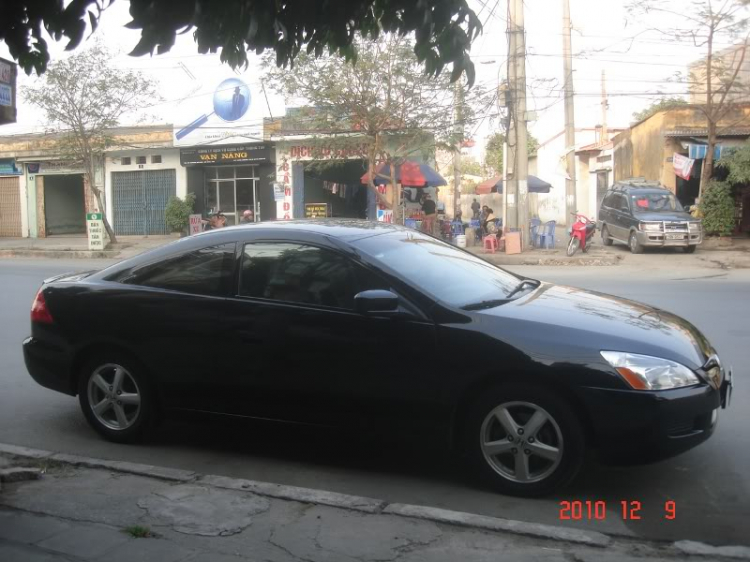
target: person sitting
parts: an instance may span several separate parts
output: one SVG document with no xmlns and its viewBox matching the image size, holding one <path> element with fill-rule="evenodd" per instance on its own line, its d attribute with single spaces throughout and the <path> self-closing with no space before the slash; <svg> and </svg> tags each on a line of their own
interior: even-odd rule
<svg viewBox="0 0 750 562">
<path fill-rule="evenodd" d="M 495 218 L 493 209 L 485 206 L 484 218 L 482 224 L 482 228 L 484 235 L 493 234 L 497 233 L 497 226 L 495 223 Z"/>
</svg>

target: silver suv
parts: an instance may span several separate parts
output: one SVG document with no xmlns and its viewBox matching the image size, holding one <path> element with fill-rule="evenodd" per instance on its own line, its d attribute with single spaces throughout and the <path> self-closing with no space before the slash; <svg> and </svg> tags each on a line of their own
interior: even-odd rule
<svg viewBox="0 0 750 562">
<path fill-rule="evenodd" d="M 698 244 L 702 242 L 703 234 L 701 221 L 685 211 L 675 197 L 673 193 L 656 182 L 626 180 L 617 183 L 607 192 L 602 202 L 597 220 L 604 245 L 610 245 L 615 241 L 627 243 L 632 253 L 641 253 L 644 247 L 682 247 L 688 253 L 694 252 Z"/>
</svg>

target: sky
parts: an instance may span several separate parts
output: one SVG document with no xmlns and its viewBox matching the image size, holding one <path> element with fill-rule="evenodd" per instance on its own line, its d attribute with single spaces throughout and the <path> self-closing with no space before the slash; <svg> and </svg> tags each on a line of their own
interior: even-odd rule
<svg viewBox="0 0 750 562">
<path fill-rule="evenodd" d="M 701 57 L 702 50 L 683 44 L 676 44 L 657 31 L 646 31 L 645 23 L 628 20 L 624 0 L 570 0 L 571 8 L 576 127 L 593 127 L 602 122 L 601 88 L 602 70 L 606 73 L 608 100 L 607 123 L 609 128 L 628 127 L 634 112 L 667 95 L 687 94 L 687 86 L 670 80 L 676 72 L 685 72 L 687 64 Z M 258 56 L 251 54 L 249 68 L 236 72 L 220 62 L 218 55 L 199 55 L 190 33 L 180 36 L 172 50 L 164 55 L 133 57 L 127 55 L 139 39 L 138 31 L 127 29 L 129 3 L 120 0 L 114 2 L 105 12 L 96 35 L 119 54 L 113 61 L 117 67 L 140 70 L 157 81 L 162 98 L 143 110 L 142 118 L 151 123 L 170 123 L 181 127 L 206 114 L 210 124 L 221 126 L 220 120 L 213 115 L 213 94 L 219 82 L 237 76 L 249 86 L 251 94 L 250 108 L 237 125 L 251 129 L 260 127 L 263 117 L 284 115 L 284 99 L 269 91 L 263 92 Z M 528 124 L 530 131 L 541 143 L 563 130 L 562 0 L 525 0 L 528 110 L 537 112 L 537 120 Z M 507 62 L 507 0 L 469 0 L 485 29 L 472 46 L 471 54 L 477 70 L 477 83 L 494 87 L 505 77 Z M 23 86 L 36 79 L 20 72 L 20 99 L 18 123 L 0 128 L 2 135 L 43 131 L 45 124 L 34 109 L 22 101 Z M 482 147 L 484 138 L 498 130 L 499 124 L 492 117 L 494 110 L 467 126 L 467 131 Z M 63 44 L 50 44 L 53 58 L 67 57 Z M 9 58 L 6 46 L 0 42 L 0 57 Z"/>
</svg>

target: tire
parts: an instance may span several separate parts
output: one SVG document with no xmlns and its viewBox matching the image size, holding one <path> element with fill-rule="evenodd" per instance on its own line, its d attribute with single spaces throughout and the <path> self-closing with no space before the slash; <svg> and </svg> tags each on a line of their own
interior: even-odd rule
<svg viewBox="0 0 750 562">
<path fill-rule="evenodd" d="M 89 424 L 101 435 L 108 440 L 119 443 L 130 443 L 140 441 L 156 420 L 156 403 L 152 385 L 143 366 L 133 358 L 120 352 L 113 351 L 98 353 L 85 363 L 79 377 L 78 393 L 81 409 Z M 96 413 L 95 408 L 96 404 L 104 406 Z M 119 379 L 119 389 L 117 383 Z"/>
<path fill-rule="evenodd" d="M 643 253 L 643 247 L 638 241 L 635 232 L 631 232 L 629 239 L 629 246 L 631 253 L 635 254 L 639 254 Z"/>
<path fill-rule="evenodd" d="M 567 256 L 571 257 L 576 253 L 580 246 L 580 241 L 577 237 L 571 236 L 566 252 Z"/>
<path fill-rule="evenodd" d="M 691 245 L 684 247 L 684 253 L 690 254 L 695 253 L 696 249 L 697 249 L 697 245 Z"/>
<path fill-rule="evenodd" d="M 605 223 L 602 227 L 601 232 L 601 236 L 603 245 L 607 246 L 611 246 L 613 243 L 613 241 L 609 234 L 606 224 Z"/>
<path fill-rule="evenodd" d="M 464 438 L 467 449 L 467 457 L 472 469 L 482 482 L 502 494 L 525 497 L 537 497 L 549 494 L 563 487 L 573 480 L 583 463 L 586 448 L 583 428 L 570 406 L 562 397 L 542 387 L 513 385 L 494 388 L 484 394 L 470 409 L 466 418 Z M 530 434 L 528 430 L 536 415 L 543 420 L 539 427 Z M 487 446 L 490 442 L 503 452 L 493 455 Z M 545 458 L 534 453 L 535 449 L 551 457 Z M 508 425 L 516 430 L 516 436 L 506 429 Z M 501 415 L 506 421 L 502 424 L 497 416 Z M 510 424 L 505 417 L 505 413 L 510 414 Z"/>
</svg>

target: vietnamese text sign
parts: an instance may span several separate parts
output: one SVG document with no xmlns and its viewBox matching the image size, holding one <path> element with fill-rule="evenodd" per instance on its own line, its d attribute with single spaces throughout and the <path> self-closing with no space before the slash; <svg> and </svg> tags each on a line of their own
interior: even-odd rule
<svg viewBox="0 0 750 562">
<path fill-rule="evenodd" d="M 106 233 L 104 228 L 103 217 L 102 213 L 87 213 L 86 215 L 89 246 L 89 250 L 104 250 L 106 246 Z"/>
<path fill-rule="evenodd" d="M 386 209 L 377 209 L 377 222 L 393 223 L 393 211 Z"/>
<path fill-rule="evenodd" d="M 306 203 L 305 206 L 305 218 L 324 218 L 329 216 L 330 207 L 328 203 Z"/>
<path fill-rule="evenodd" d="M 16 123 L 16 77 L 17 73 L 15 63 L 0 58 L 0 124 Z"/>
<path fill-rule="evenodd" d="M 4 84 L 0 84 L 0 105 L 8 107 L 12 107 L 13 103 L 12 89 L 10 85 Z"/>
<path fill-rule="evenodd" d="M 180 152 L 180 160 L 182 165 L 204 165 L 258 163 L 271 162 L 273 158 L 271 145 L 266 144 L 254 145 L 216 146 L 188 149 L 182 149 Z"/>
<path fill-rule="evenodd" d="M 192 235 L 202 232 L 202 218 L 200 214 L 190 214 L 189 217 L 189 234 Z"/>
</svg>

